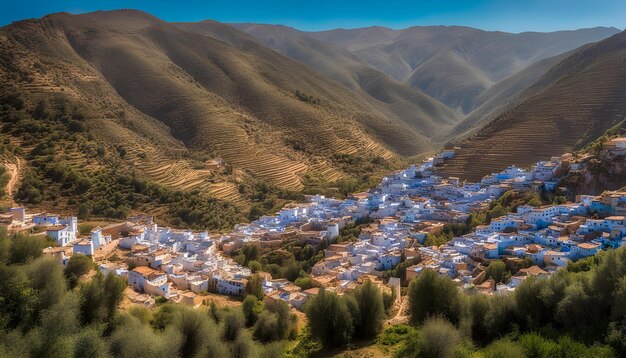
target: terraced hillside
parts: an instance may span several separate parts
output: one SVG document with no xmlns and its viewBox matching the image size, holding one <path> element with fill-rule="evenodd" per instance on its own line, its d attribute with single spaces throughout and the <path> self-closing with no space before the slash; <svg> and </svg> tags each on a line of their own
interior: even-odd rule
<svg viewBox="0 0 626 358">
<path fill-rule="evenodd" d="M 302 176 L 312 169 L 328 182 L 349 176 L 344 165 L 333 160 L 333 154 L 352 154 L 362 158 L 396 158 L 400 155 L 415 155 L 435 149 L 427 136 L 439 122 L 453 124 L 449 118 L 430 118 L 423 124 L 393 116 L 363 93 L 352 93 L 334 82 L 327 80 L 303 65 L 262 46 L 252 38 L 246 39 L 247 46 L 236 47 L 211 37 L 180 29 L 144 13 L 127 10 L 79 15 L 55 14 L 36 20 L 18 22 L 0 29 L 4 62 L 3 80 L 14 85 L 28 95 L 43 99 L 61 96 L 86 109 L 88 126 L 102 145 L 117 150 L 123 146 L 124 159 L 137 173 L 174 189 L 204 191 L 229 201 L 245 202 L 236 188 L 245 180 L 260 179 L 289 190 L 302 190 Z M 217 157 L 223 158 L 229 172 L 213 172 L 203 168 L 204 161 Z M 12 66 L 18 66 L 28 75 L 18 78 L 12 75 Z M 443 105 L 441 113 L 427 108 L 419 113 L 452 114 Z M 245 35 L 234 29 L 239 37 Z"/>
<path fill-rule="evenodd" d="M 621 121 L 626 114 L 626 31 L 607 39 L 582 48 L 566 58 L 553 68 L 527 91 L 533 94 L 514 108 L 501 114 L 498 118 L 474 136 L 462 142 L 460 152 L 441 170 L 444 174 L 461 176 L 470 179 L 477 179 L 484 175 L 510 164 L 526 166 L 545 158 L 574 150 L 593 140 Z"/>
</svg>

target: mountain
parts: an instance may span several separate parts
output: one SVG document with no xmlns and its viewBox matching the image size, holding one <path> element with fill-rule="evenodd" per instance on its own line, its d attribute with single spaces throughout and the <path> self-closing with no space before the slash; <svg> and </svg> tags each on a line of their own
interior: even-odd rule
<svg viewBox="0 0 626 358">
<path fill-rule="evenodd" d="M 536 88 L 531 86 L 553 67 L 573 53 L 575 50 L 562 54 L 544 59 L 530 65 L 522 70 L 492 86 L 474 99 L 474 109 L 469 113 L 450 130 L 446 134 L 447 140 L 452 140 L 468 136 L 478 131 L 486 124 L 490 122 L 502 113 L 514 107 L 529 96 Z"/>
<path fill-rule="evenodd" d="M 561 148 L 600 132 L 610 120 L 598 117 L 603 104 L 607 106 L 604 114 L 620 113 L 621 74 L 611 77 L 606 71 L 621 70 L 619 56 L 595 43 L 567 55 L 561 53 L 576 44 L 602 37 L 613 29 L 594 29 L 548 34 L 503 34 L 458 27 L 433 27 L 396 30 L 377 28 L 308 33 L 281 26 L 243 24 L 232 26 L 212 21 L 193 23 L 168 23 L 140 11 L 122 10 L 73 15 L 62 13 L 14 23 L 0 29 L 0 117 L 2 121 L 0 159 L 20 177 L 8 189 L 20 204 L 103 217 L 123 217 L 132 212 L 147 212 L 178 226 L 221 229 L 248 218 L 255 218 L 307 193 L 338 195 L 364 188 L 375 177 L 440 148 L 450 137 L 461 138 L 490 122 L 486 130 L 464 142 L 464 150 L 479 140 L 530 121 L 529 133 L 538 129 L 536 121 L 552 111 L 565 110 Z M 568 117 L 574 108 L 587 102 L 593 117 L 580 109 L 581 121 Z M 549 139 L 534 143 L 533 148 L 547 154 Z M 488 143 L 485 151 L 508 147 L 497 141 Z M 473 110 L 468 117 L 459 113 L 458 106 Z M 592 124 L 589 132 L 579 126 L 586 121 Z M 474 155 L 466 155 L 474 163 L 481 163 Z M 425 87 L 428 76 L 436 79 Z M 587 86 L 576 93 L 576 85 Z M 519 138 L 534 139 L 526 133 Z"/>
<path fill-rule="evenodd" d="M 174 25 L 138 11 L 121 10 L 74 15 L 63 13 L 50 15 L 40 19 L 17 22 L 0 29 L 0 80 L 21 95 L 26 102 L 26 115 L 32 115 L 38 103 L 51 104 L 60 98 L 73 108 L 82 108 L 92 144 L 120 157 L 114 162 L 139 176 L 178 190 L 198 190 L 232 202 L 248 201 L 243 185 L 260 179 L 283 189 L 300 190 L 310 182 L 327 182 L 386 169 L 397 158 L 428 152 L 436 148 L 428 138 L 450 127 L 459 119 L 449 109 L 421 93 L 379 74 L 368 75 L 365 68 L 355 83 L 357 90 L 352 91 L 306 66 L 264 46 L 251 37 L 229 26 L 213 23 L 221 37 L 185 30 L 182 24 Z M 80 151 L 71 152 L 67 154 L 75 168 L 83 168 L 90 163 Z M 218 172 L 207 168 L 208 159 L 222 158 L 227 169 Z M 19 133 L 10 139 L 20 146 L 26 141 L 35 146 L 40 143 Z M 110 168 L 111 158 L 97 162 L 100 167 Z M 379 93 L 377 89 L 386 86 L 390 89 Z M 207 22 L 197 25 L 208 28 Z"/>
<path fill-rule="evenodd" d="M 312 38 L 305 33 L 285 26 L 278 26 L 247 24 L 234 26 L 259 40 L 265 45 L 297 61 L 307 65 L 326 77 L 343 85 L 352 92 L 367 99 L 369 103 L 375 106 L 388 118 L 403 122 L 428 138 L 443 134 L 459 121 L 460 117 L 452 110 L 419 90 L 402 83 L 367 65 L 360 63 L 357 57 L 349 52 L 331 44 L 327 44 Z M 249 40 L 243 33 L 237 34 L 232 27 L 211 21 L 204 21 L 197 23 L 180 23 L 175 25 L 180 28 L 199 33 L 219 39 L 237 47 L 244 48 Z"/>
<path fill-rule="evenodd" d="M 462 114 L 467 114 L 476 108 L 475 99 L 497 83 L 515 74 L 526 67 L 543 59 L 561 54 L 588 43 L 601 40 L 620 31 L 613 28 L 598 28 L 546 33 L 527 32 L 516 34 L 484 31 L 468 27 L 450 26 L 421 26 L 398 30 L 379 27 L 352 29 L 340 29 L 317 32 L 301 32 L 281 26 L 245 24 L 234 24 L 239 28 L 262 40 L 267 45 L 293 58 L 307 62 L 314 62 L 308 57 L 301 57 L 295 47 L 311 46 L 311 40 L 320 41 L 313 44 L 315 49 L 321 50 L 319 44 L 344 50 L 343 56 L 353 54 L 352 59 L 382 72 L 394 79 L 424 92 Z"/>
<path fill-rule="evenodd" d="M 455 157 L 442 170 L 443 174 L 458 175 L 470 179 L 477 179 L 486 174 L 511 164 L 526 166 L 543 159 L 577 149 L 592 141 L 623 120 L 626 115 L 626 31 L 601 41 L 578 49 L 554 66 L 535 83 L 520 94 L 524 99 L 513 107 L 505 111 L 474 135 L 459 144 L 461 148 Z"/>
</svg>

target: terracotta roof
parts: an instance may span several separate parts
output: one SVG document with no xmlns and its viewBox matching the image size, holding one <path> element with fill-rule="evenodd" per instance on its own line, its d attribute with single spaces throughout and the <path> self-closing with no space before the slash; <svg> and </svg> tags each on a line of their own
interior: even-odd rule
<svg viewBox="0 0 626 358">
<path fill-rule="evenodd" d="M 143 275 L 148 275 L 154 273 L 156 270 L 153 269 L 145 266 L 139 266 L 135 268 L 132 271 L 139 273 Z"/>
<path fill-rule="evenodd" d="M 525 274 L 531 276 L 536 276 L 542 274 L 547 274 L 547 272 L 535 265 L 528 268 L 522 269 L 519 270 L 519 273 Z"/>
<path fill-rule="evenodd" d="M 315 295 L 319 294 L 319 288 L 315 287 L 302 291 L 305 293 L 311 295 Z"/>
<path fill-rule="evenodd" d="M 578 245 L 578 246 L 583 249 L 594 249 L 598 247 L 599 245 L 600 244 L 588 243 L 582 243 Z"/>
<path fill-rule="evenodd" d="M 497 244 L 493 243 L 494 244 L 486 244 L 484 245 L 485 249 L 490 250 L 497 249 Z"/>
</svg>

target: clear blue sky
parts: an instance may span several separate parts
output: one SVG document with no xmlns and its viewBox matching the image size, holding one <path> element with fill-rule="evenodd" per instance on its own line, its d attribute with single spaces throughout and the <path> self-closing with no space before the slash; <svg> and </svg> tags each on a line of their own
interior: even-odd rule
<svg viewBox="0 0 626 358">
<path fill-rule="evenodd" d="M 248 22 L 282 24 L 305 30 L 319 30 L 342 27 L 349 28 L 379 25 L 394 28 L 403 28 L 415 25 L 463 25 L 489 30 L 497 30 L 513 32 L 532 31 L 549 31 L 599 26 L 612 26 L 622 29 L 626 26 L 626 0 L 411 0 L 366 0 L 356 1 L 334 0 L 218 0 L 125 0 L 0 0 L 0 26 L 22 19 L 40 17 L 53 12 L 64 12 L 79 13 L 100 10 L 127 8 L 143 10 L 167 21 L 193 21 L 212 19 L 223 22 Z"/>
</svg>

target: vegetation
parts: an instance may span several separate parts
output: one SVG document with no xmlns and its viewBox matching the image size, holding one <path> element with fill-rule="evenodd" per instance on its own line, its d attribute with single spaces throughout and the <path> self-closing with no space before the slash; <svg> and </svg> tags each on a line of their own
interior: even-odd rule
<svg viewBox="0 0 626 358">
<path fill-rule="evenodd" d="M 340 297 L 321 288 L 319 294 L 307 302 L 305 309 L 312 336 L 320 340 L 324 347 L 335 347 L 344 345 L 356 339 L 372 339 L 380 332 L 385 316 L 383 298 L 378 288 L 368 281 L 356 289 L 353 293 Z"/>
<path fill-rule="evenodd" d="M 93 267 L 89 258 L 76 254 L 65 270 L 55 260 L 41 256 L 41 250 L 32 249 L 28 255 L 13 256 L 12 251 L 24 237 L 1 235 L 0 290 L 0 356 L 21 357 L 142 357 L 148 355 L 158 357 L 270 357 L 281 356 L 284 350 L 282 340 L 296 338 L 296 320 L 289 307 L 283 301 L 265 306 L 253 296 L 247 296 L 241 309 L 216 309 L 215 318 L 204 308 L 195 310 L 181 305 L 163 304 L 153 311 L 134 306 L 124 313 L 118 309 L 126 282 L 114 275 L 97 274 L 91 279 L 79 284 L 72 291 L 65 282 Z M 269 344 L 261 344 L 251 338 L 252 331 L 261 341 Z"/>
<path fill-rule="evenodd" d="M 419 324 L 423 322 L 428 318 L 432 316 L 441 316 L 450 321 L 456 324 L 460 321 L 462 310 L 460 293 L 456 286 L 451 280 L 439 276 L 435 271 L 429 270 L 425 270 L 420 276 L 410 282 L 408 292 L 408 296 L 412 323 Z"/>
<path fill-rule="evenodd" d="M 258 245 L 254 244 L 245 245 L 240 249 L 235 251 L 232 255 L 235 261 L 250 268 L 253 272 L 262 271 L 270 273 L 275 278 L 285 278 L 300 285 L 308 288 L 312 287 L 312 283 L 307 278 L 306 272 L 318 261 L 323 258 L 323 250 L 326 244 L 320 244 L 315 248 L 309 244 L 304 244 L 297 240 L 290 241 L 286 240 L 279 249 L 266 249 L 262 250 Z"/>
<path fill-rule="evenodd" d="M 86 129 L 84 109 L 71 103 L 62 94 L 49 99 L 38 100 L 33 104 L 24 99 L 10 100 L 2 109 L 2 133 L 21 139 L 23 146 L 34 146 L 25 156 L 28 165 L 15 195 L 16 200 L 25 204 L 38 205 L 44 203 L 56 204 L 63 198 L 75 203 L 75 208 L 82 219 L 91 216 L 115 218 L 124 218 L 134 211 L 149 211 L 155 207 L 166 206 L 164 219 L 175 226 L 203 229 L 225 230 L 246 219 L 234 206 L 199 192 L 175 190 L 137 176 L 122 159 L 126 154 L 126 150 L 120 146 L 108 150 L 96 142 Z M 71 153 L 79 153 L 94 165 L 78 167 L 71 159 Z M 0 99 L 13 98 L 6 88 L 0 95 Z M 3 177 L 0 172 L 0 185 Z"/>
<path fill-rule="evenodd" d="M 626 297 L 626 247 L 615 250 L 602 252 L 593 259 L 582 260 L 580 264 L 574 263 L 545 280 L 538 280 L 532 277 L 526 279 L 514 293 L 506 296 L 489 297 L 480 295 L 468 296 L 460 293 L 450 278 L 439 277 L 434 271 L 427 270 L 410 283 L 408 294 L 411 312 L 411 321 L 416 325 L 428 321 L 430 317 L 440 317 L 453 324 L 462 332 L 467 331 L 476 346 L 484 347 L 483 352 L 488 356 L 499 356 L 497 352 L 511 351 L 513 356 L 558 357 L 572 356 L 570 352 L 580 352 L 580 357 L 595 354 L 601 356 L 626 355 L 624 340 L 626 325 L 626 311 L 623 307 L 623 301 Z M 499 281 L 505 266 L 499 261 L 494 261 L 489 266 L 496 264 L 498 269 L 490 270 L 490 276 Z M 407 347 L 407 351 L 417 351 L 418 347 Z M 412 344 L 419 345 L 417 337 Z M 393 342 L 392 338 L 384 339 Z M 466 346 L 461 340 L 459 344 Z"/>
<path fill-rule="evenodd" d="M 509 279 L 509 275 L 506 269 L 505 263 L 499 260 L 491 261 L 485 271 L 486 275 L 485 274 L 485 279 L 491 278 L 497 283 L 507 283 Z"/>
<path fill-rule="evenodd" d="M 262 284 L 263 281 L 259 274 L 252 274 L 249 278 L 246 284 L 245 289 L 245 294 L 255 297 L 260 300 L 263 300 L 264 294 Z"/>
<path fill-rule="evenodd" d="M 309 95 L 298 90 L 296 90 L 294 94 L 295 95 L 297 99 L 304 102 L 314 104 L 320 104 L 320 102 L 321 102 L 319 98 L 311 95 Z"/>
<path fill-rule="evenodd" d="M 67 265 L 64 270 L 64 274 L 68 282 L 69 287 L 73 288 L 77 286 L 79 278 L 90 271 L 90 270 L 95 268 L 95 265 L 91 257 L 81 254 L 75 254 L 71 256 L 71 257 Z"/>
</svg>

